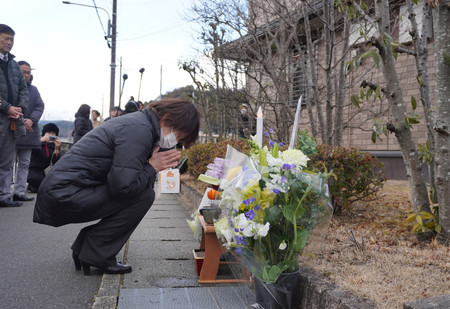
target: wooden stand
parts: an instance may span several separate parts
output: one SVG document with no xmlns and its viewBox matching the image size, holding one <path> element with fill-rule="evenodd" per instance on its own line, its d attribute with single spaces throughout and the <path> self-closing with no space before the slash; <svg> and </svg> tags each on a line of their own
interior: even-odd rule
<svg viewBox="0 0 450 309">
<path fill-rule="evenodd" d="M 199 250 L 194 250 L 194 255 L 199 251 L 204 251 L 204 259 L 202 263 L 197 263 L 197 269 L 199 276 L 199 283 L 227 283 L 248 282 L 248 279 L 216 279 L 218 271 L 219 264 L 228 264 L 230 263 L 225 261 L 221 262 L 220 259 L 222 253 L 227 252 L 222 249 L 222 247 L 216 235 L 216 232 L 213 224 L 207 224 L 204 220 L 203 216 L 199 214 L 198 217 L 202 227 L 202 234 L 200 248 Z M 196 259 L 200 259 L 202 257 L 196 257 Z"/>
</svg>

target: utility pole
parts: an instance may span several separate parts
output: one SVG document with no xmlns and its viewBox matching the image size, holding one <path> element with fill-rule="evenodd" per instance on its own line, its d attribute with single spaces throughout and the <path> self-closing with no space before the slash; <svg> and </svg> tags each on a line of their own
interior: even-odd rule
<svg viewBox="0 0 450 309">
<path fill-rule="evenodd" d="M 116 62 L 115 64 L 116 58 L 116 47 L 117 25 L 117 0 L 113 0 L 112 23 L 110 21 L 110 17 L 108 11 L 101 7 L 77 3 L 66 1 L 62 1 L 63 4 L 74 5 L 88 7 L 102 10 L 108 14 L 108 35 L 105 34 L 105 38 L 108 42 L 108 46 L 111 50 L 111 62 L 110 66 L 111 70 L 110 85 L 110 110 L 116 105 L 114 104 L 115 98 L 115 74 Z M 108 41 L 109 37 L 111 40 L 111 45 Z"/>
<path fill-rule="evenodd" d="M 160 75 L 160 101 L 162 98 L 162 73 L 163 71 L 162 66 L 161 64 Z"/>
<path fill-rule="evenodd" d="M 115 64 L 116 58 L 116 51 L 117 19 L 117 0 L 113 0 L 112 19 L 112 24 L 111 45 L 111 74 L 110 95 L 110 111 L 115 105 L 115 76 L 116 62 Z"/>
</svg>

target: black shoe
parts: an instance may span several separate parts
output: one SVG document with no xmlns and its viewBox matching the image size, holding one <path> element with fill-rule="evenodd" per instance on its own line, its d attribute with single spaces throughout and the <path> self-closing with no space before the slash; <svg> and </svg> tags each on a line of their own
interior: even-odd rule
<svg viewBox="0 0 450 309">
<path fill-rule="evenodd" d="M 108 274 L 121 274 L 130 273 L 132 270 L 131 266 L 127 265 L 124 265 L 117 261 L 116 265 L 110 266 L 105 268 L 97 267 L 99 268 L 104 272 Z M 90 269 L 91 266 L 98 267 L 94 265 L 89 264 L 84 262 L 80 260 L 81 267 L 83 268 L 84 275 L 88 276 L 89 275 L 91 274 Z"/>
<path fill-rule="evenodd" d="M 22 205 L 23 203 L 18 201 L 14 201 L 9 198 L 3 201 L 0 201 L 0 207 L 18 207 Z"/>
<path fill-rule="evenodd" d="M 103 271 L 108 274 L 121 274 L 130 273 L 132 270 L 131 266 L 122 264 L 119 262 L 117 262 L 116 265 L 107 267 L 108 268 L 104 268 Z"/>
<path fill-rule="evenodd" d="M 34 187 L 32 185 L 28 184 L 27 192 L 30 193 L 37 193 L 38 190 Z"/>
<path fill-rule="evenodd" d="M 13 197 L 13 201 L 33 201 L 35 198 L 34 197 L 30 197 L 26 195 L 25 194 L 21 195 L 14 194 Z"/>
</svg>

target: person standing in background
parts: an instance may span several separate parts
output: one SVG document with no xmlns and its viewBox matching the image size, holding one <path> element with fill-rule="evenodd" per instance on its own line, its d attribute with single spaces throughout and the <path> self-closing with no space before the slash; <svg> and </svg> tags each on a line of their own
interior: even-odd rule
<svg viewBox="0 0 450 309">
<path fill-rule="evenodd" d="M 40 149 L 41 147 L 40 135 L 38 123 L 43 113 L 44 107 L 44 103 L 41 98 L 39 91 L 35 86 L 31 85 L 33 77 L 31 74 L 31 67 L 29 63 L 25 61 L 18 61 L 19 65 L 28 87 L 28 95 L 29 99 L 27 111 L 24 114 L 24 123 L 27 134 L 16 139 L 16 151 L 15 160 L 11 166 L 11 178 L 13 174 L 15 161 L 17 164 L 16 176 L 14 186 L 13 201 L 30 201 L 35 198 L 26 195 L 26 188 L 28 172 L 31 157 L 32 149 Z"/>
<path fill-rule="evenodd" d="M 59 133 L 59 129 L 57 125 L 53 123 L 48 123 L 42 127 L 42 136 L 40 139 L 40 149 L 32 149 L 31 160 L 28 175 L 28 193 L 37 193 L 41 183 L 45 177 L 46 170 L 51 164 L 55 164 L 60 158 L 60 150 L 61 142 L 58 137 Z"/>
<path fill-rule="evenodd" d="M 26 134 L 23 119 L 23 115 L 26 111 L 28 103 L 28 92 L 25 80 L 19 66 L 10 52 L 14 44 L 14 39 L 15 33 L 12 28 L 4 24 L 0 24 L 0 150 L 0 207 L 17 207 L 23 204 L 19 201 L 13 201 L 11 198 L 11 186 L 10 169 L 14 159 L 16 143 L 16 138 Z"/>
<path fill-rule="evenodd" d="M 100 113 L 96 110 L 92 110 L 91 115 L 91 120 L 93 127 L 94 128 L 95 128 L 101 124 L 103 123 L 103 119 Z"/>
<path fill-rule="evenodd" d="M 90 106 L 87 104 L 82 104 L 75 115 L 74 129 L 73 133 L 74 141 L 73 139 L 73 144 L 74 144 L 80 140 L 83 136 L 93 129 L 93 126 L 91 120 L 89 119 L 90 113 Z"/>
<path fill-rule="evenodd" d="M 112 108 L 109 113 L 109 117 L 105 118 L 104 121 L 107 121 L 111 119 L 121 115 L 122 113 L 122 111 L 120 107 L 118 106 L 116 106 Z"/>
</svg>

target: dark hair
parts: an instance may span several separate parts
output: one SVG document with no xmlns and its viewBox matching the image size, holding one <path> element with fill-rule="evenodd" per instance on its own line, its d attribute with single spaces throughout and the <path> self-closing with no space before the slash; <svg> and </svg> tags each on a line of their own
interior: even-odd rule
<svg viewBox="0 0 450 309">
<path fill-rule="evenodd" d="M 109 110 L 111 111 L 122 111 L 122 109 L 118 106 L 114 106 L 114 107 Z"/>
<path fill-rule="evenodd" d="M 79 108 L 77 112 L 78 115 L 83 115 L 89 117 L 90 111 L 90 106 L 87 104 L 82 104 Z"/>
<path fill-rule="evenodd" d="M 31 65 L 27 62 L 22 60 L 20 61 L 18 61 L 18 65 L 20 66 L 21 65 L 25 65 L 30 67 L 31 69 Z"/>
<path fill-rule="evenodd" d="M 10 27 L 4 24 L 0 24 L 0 34 L 3 33 L 9 34 L 11 35 L 15 35 L 15 34 L 14 30 Z"/>
<path fill-rule="evenodd" d="M 59 129 L 57 125 L 53 123 L 47 123 L 47 124 L 43 126 L 42 131 L 42 136 L 44 136 L 46 132 L 52 132 L 56 134 L 58 137 L 59 133 Z"/>
<path fill-rule="evenodd" d="M 98 110 L 92 110 L 92 112 L 95 112 L 99 117 L 101 115 Z"/>
<path fill-rule="evenodd" d="M 147 107 L 154 111 L 160 121 L 164 119 L 165 124 L 172 127 L 175 130 L 185 133 L 187 135 L 180 141 L 186 148 L 192 145 L 197 141 L 200 125 L 200 114 L 196 106 L 190 100 L 184 99 L 178 99 L 170 98 L 156 101 L 148 105 Z"/>
<path fill-rule="evenodd" d="M 135 101 L 131 100 L 127 102 L 125 106 L 125 113 L 130 113 L 135 112 L 139 110 L 139 106 L 138 105 Z"/>
</svg>

